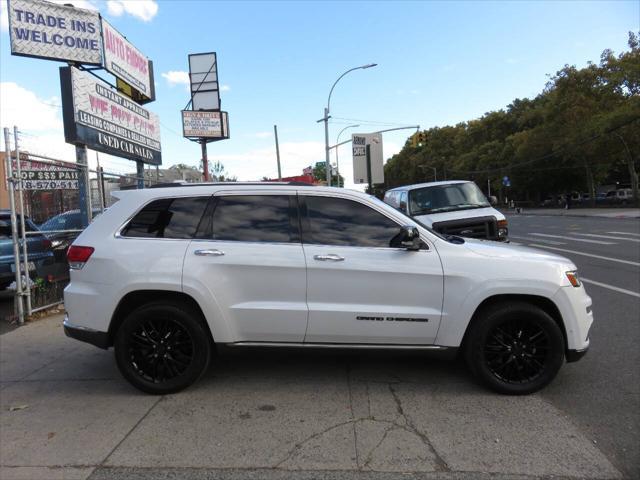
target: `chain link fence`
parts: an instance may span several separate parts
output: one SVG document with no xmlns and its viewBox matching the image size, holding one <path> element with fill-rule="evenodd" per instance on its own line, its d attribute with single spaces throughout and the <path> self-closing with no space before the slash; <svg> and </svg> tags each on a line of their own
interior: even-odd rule
<svg viewBox="0 0 640 480">
<path fill-rule="evenodd" d="M 18 135 L 15 128 L 12 150 L 10 132 L 4 128 L 5 142 L 2 165 L 4 188 L 0 195 L 0 289 L 0 314 L 5 322 L 22 324 L 25 318 L 39 311 L 61 304 L 63 299 L 63 291 L 69 280 L 69 268 L 66 257 L 69 246 L 82 231 L 86 222 L 80 205 L 85 199 L 80 196 L 81 187 L 83 183 L 87 193 L 85 212 L 90 212 L 90 221 L 96 218 L 116 200 L 110 195 L 115 190 L 138 188 L 138 178 L 134 175 L 124 175 L 105 171 L 99 165 L 94 170 L 85 165 L 32 153 L 22 152 L 15 148 Z M 153 171 L 145 171 L 144 186 L 151 186 L 158 181 Z"/>
</svg>

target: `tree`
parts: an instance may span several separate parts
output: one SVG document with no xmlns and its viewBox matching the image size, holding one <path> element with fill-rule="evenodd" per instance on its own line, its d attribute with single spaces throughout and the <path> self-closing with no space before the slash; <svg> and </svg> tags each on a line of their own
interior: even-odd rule
<svg viewBox="0 0 640 480">
<path fill-rule="evenodd" d="M 237 182 L 237 176 L 230 176 L 226 170 L 224 166 L 220 161 L 218 161 L 209 164 L 209 174 L 211 181 L 218 182 Z"/>
<path fill-rule="evenodd" d="M 324 162 L 319 162 L 314 166 L 312 174 L 317 183 L 326 183 L 326 170 Z M 331 185 L 336 186 L 344 187 L 344 178 L 340 174 L 339 181 L 338 176 L 333 174 L 334 172 L 332 168 Z M 338 180 L 340 183 L 338 185 Z"/>
</svg>

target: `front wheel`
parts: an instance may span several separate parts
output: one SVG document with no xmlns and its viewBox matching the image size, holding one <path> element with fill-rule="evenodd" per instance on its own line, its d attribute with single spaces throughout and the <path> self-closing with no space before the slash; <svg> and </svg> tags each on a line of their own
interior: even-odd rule
<svg viewBox="0 0 640 480">
<path fill-rule="evenodd" d="M 532 393 L 541 389 L 554 379 L 564 360 L 564 337 L 557 323 L 545 311 L 531 304 L 519 302 L 514 302 L 496 305 L 483 312 L 470 327 L 465 348 L 465 357 L 470 370 L 483 384 L 500 393 L 516 395 Z"/>
<path fill-rule="evenodd" d="M 206 370 L 209 364 L 211 353 L 211 347 L 208 333 L 200 320 L 198 313 L 187 305 L 160 301 L 141 306 L 126 317 L 117 332 L 114 344 L 117 364 L 123 376 L 134 386 L 144 392 L 154 394 L 166 394 L 180 391 L 195 382 Z"/>
</svg>

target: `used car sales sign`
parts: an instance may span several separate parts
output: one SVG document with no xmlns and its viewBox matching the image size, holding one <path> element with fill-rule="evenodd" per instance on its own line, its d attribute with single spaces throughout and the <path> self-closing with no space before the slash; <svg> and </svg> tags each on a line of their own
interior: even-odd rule
<svg viewBox="0 0 640 480">
<path fill-rule="evenodd" d="M 11 53 L 17 55 L 36 57 L 40 58 L 61 60 L 100 65 L 102 61 L 102 53 L 103 49 L 99 13 L 94 11 L 76 8 L 39 0 L 8 0 L 8 13 L 10 33 Z"/>
<path fill-rule="evenodd" d="M 65 139 L 67 143 L 85 145 L 94 150 L 155 165 L 161 165 L 161 149 L 159 117 L 128 98 L 112 90 L 109 85 L 90 74 L 71 67 L 61 67 L 60 72 Z"/>
</svg>

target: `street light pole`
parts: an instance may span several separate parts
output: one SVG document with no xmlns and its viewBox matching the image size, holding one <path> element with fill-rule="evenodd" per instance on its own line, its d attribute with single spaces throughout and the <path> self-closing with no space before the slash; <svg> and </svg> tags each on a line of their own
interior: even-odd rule
<svg viewBox="0 0 640 480">
<path fill-rule="evenodd" d="M 340 142 L 339 141 L 341 134 L 346 130 L 352 128 L 357 128 L 361 126 L 358 124 L 353 124 L 355 125 L 350 125 L 345 127 L 338 133 L 336 141 L 336 163 L 337 171 L 338 183 L 338 187 L 340 187 L 340 183 L 339 162 L 339 158 L 338 160 L 339 152 L 339 148 L 338 146 Z"/>
<path fill-rule="evenodd" d="M 339 81 L 350 72 L 360 69 L 365 69 L 377 66 L 374 62 L 373 64 L 368 64 L 352 68 L 346 71 L 335 81 L 330 90 L 327 102 L 327 105 L 324 110 L 324 115 L 322 119 L 318 120 L 318 123 L 323 121 L 325 125 L 325 154 L 326 164 L 325 162 L 327 186 L 331 186 L 331 179 L 330 156 L 329 137 L 328 124 L 330 109 L 330 101 L 333 90 Z"/>
</svg>

